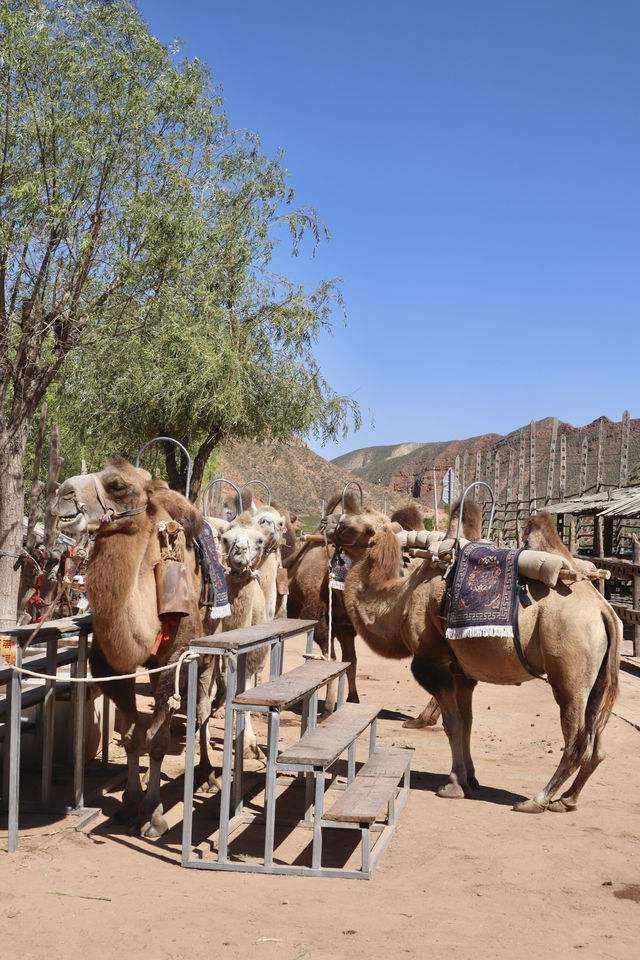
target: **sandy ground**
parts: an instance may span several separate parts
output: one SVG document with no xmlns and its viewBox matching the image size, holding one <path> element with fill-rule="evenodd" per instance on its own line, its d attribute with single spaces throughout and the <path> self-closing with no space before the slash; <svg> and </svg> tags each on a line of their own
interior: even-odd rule
<svg viewBox="0 0 640 960">
<path fill-rule="evenodd" d="M 447 956 L 451 958 L 608 958 L 638 960 L 640 924 L 640 769 L 639 761 L 640 679 L 622 674 L 622 694 L 607 731 L 608 756 L 585 788 L 580 809 L 572 814 L 521 815 L 510 810 L 514 801 L 533 794 L 548 779 L 559 758 L 560 734 L 557 709 L 548 687 L 538 680 L 513 688 L 479 686 L 475 699 L 474 758 L 482 788 L 472 800 L 446 801 L 434 795 L 449 768 L 449 750 L 441 726 L 425 730 L 403 729 L 402 720 L 417 713 L 425 701 L 406 663 L 385 662 L 361 647 L 359 685 L 362 699 L 385 705 L 378 740 L 414 747 L 411 794 L 390 844 L 371 880 L 273 876 L 181 869 L 181 768 L 179 754 L 170 759 L 164 791 L 171 831 L 159 841 L 143 841 L 108 820 L 115 809 L 119 788 L 99 799 L 100 815 L 81 831 L 73 829 L 73 819 L 45 822 L 23 815 L 18 853 L 6 854 L 6 818 L 0 818 L 0 884 L 3 955 L 22 958 L 128 958 L 135 956 L 172 960 L 252 958 L 286 960 Z M 193 834 L 205 838 L 214 828 L 215 798 L 197 799 Z M 298 663 L 301 646 L 295 640 L 286 653 L 285 667 Z M 295 740 L 296 716 L 283 726 L 283 742 Z M 292 835 L 275 852 L 284 861 L 292 854 Z M 185 723 L 176 718 L 177 748 Z"/>
</svg>

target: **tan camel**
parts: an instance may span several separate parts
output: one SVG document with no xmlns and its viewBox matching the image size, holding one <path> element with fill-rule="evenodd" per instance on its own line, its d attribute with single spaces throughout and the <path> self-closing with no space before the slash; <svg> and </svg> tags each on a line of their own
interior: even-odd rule
<svg viewBox="0 0 640 960">
<path fill-rule="evenodd" d="M 478 681 L 515 685 L 533 679 L 517 655 L 512 637 L 498 637 L 445 640 L 441 615 L 446 586 L 442 570 L 425 562 L 404 578 L 397 577 L 401 548 L 388 519 L 373 510 L 353 516 L 345 515 L 338 521 L 335 532 L 352 563 L 345 585 L 344 602 L 356 629 L 374 651 L 388 658 L 412 657 L 412 672 L 419 683 L 439 701 L 452 755 L 452 767 L 447 783 L 437 791 L 439 797 L 462 798 L 478 786 L 470 749 L 473 689 Z M 519 631 L 525 658 L 533 671 L 545 675 L 560 709 L 564 748 L 560 763 L 548 783 L 534 797 L 514 805 L 521 812 L 566 811 L 575 809 L 583 785 L 603 758 L 602 734 L 617 694 L 622 624 L 606 601 L 587 579 L 550 588 L 538 581 L 527 581 L 531 605 L 519 607 Z M 575 773 L 575 779 L 562 795 L 554 799 L 558 790 Z"/>
<path fill-rule="evenodd" d="M 192 638 L 216 631 L 220 621 L 205 623 L 199 604 L 201 581 L 191 544 L 202 528 L 203 516 L 187 499 L 144 470 L 135 467 L 122 458 L 112 458 L 100 472 L 72 477 L 60 486 L 53 507 L 62 531 L 71 535 L 95 533 L 95 539 L 87 570 L 87 592 L 93 616 L 93 639 L 90 654 L 91 673 L 97 677 L 134 673 L 139 666 L 176 664 Z M 163 758 L 169 746 L 175 670 L 152 675 L 154 707 L 149 726 L 142 719 L 136 707 L 135 679 L 118 679 L 101 684 L 104 693 L 114 701 L 124 720 L 123 741 L 128 761 L 128 775 L 119 819 L 135 820 L 143 836 L 156 838 L 168 830 L 160 798 L 160 777 Z M 164 627 L 158 612 L 155 568 L 161 561 L 161 533 L 174 520 L 184 531 L 184 562 L 186 566 L 187 614 L 171 616 Z M 200 726 L 200 775 L 211 780 L 212 769 L 208 754 L 207 724 L 210 713 L 209 689 L 214 658 L 201 658 L 196 712 Z M 140 779 L 140 755 L 149 753 L 149 778 L 144 794 Z"/>
</svg>

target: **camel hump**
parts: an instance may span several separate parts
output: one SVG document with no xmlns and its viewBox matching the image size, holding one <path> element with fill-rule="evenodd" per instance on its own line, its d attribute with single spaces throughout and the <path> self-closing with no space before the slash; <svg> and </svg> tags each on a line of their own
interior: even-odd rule
<svg viewBox="0 0 640 960">
<path fill-rule="evenodd" d="M 482 538 L 482 509 L 479 504 L 472 500 L 465 499 L 463 508 L 462 527 L 462 535 L 465 539 L 473 541 L 480 541 Z M 452 505 L 448 527 L 445 536 L 446 539 L 457 536 L 457 529 L 460 510 L 460 498 Z"/>
<path fill-rule="evenodd" d="M 548 511 L 544 510 L 529 517 L 524 527 L 524 538 L 532 550 L 543 551 L 549 553 L 557 554 L 562 556 L 573 564 L 573 558 L 559 536 L 552 518 Z"/>
<path fill-rule="evenodd" d="M 156 479 L 150 484 L 149 491 L 150 503 L 156 508 L 165 510 L 171 518 L 181 524 L 184 529 L 187 545 L 202 533 L 204 522 L 203 514 L 182 494 L 167 487 L 165 483 Z"/>
<path fill-rule="evenodd" d="M 394 511 L 391 516 L 391 522 L 398 522 L 403 529 L 409 531 L 421 531 L 425 529 L 422 512 L 416 504 L 411 504 Z"/>
</svg>

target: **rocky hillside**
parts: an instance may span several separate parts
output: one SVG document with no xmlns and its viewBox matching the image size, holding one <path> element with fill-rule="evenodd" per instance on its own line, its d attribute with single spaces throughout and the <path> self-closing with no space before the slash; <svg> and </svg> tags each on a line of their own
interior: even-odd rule
<svg viewBox="0 0 640 960">
<path fill-rule="evenodd" d="M 302 516 L 320 516 L 323 499 L 326 504 L 335 493 L 340 494 L 347 482 L 355 480 L 362 486 L 364 505 L 383 510 L 386 497 L 388 513 L 408 503 L 412 498 L 400 492 L 355 476 L 343 468 L 324 459 L 313 452 L 300 440 L 292 439 L 290 444 L 233 442 L 224 445 L 221 462 L 217 466 L 216 475 L 221 475 L 239 486 L 253 479 L 262 480 L 270 489 L 273 500 L 281 503 Z M 255 497 L 263 498 L 265 491 L 258 484 L 252 487 Z M 216 484 L 209 493 L 216 495 L 222 484 Z M 357 488 L 350 488 L 357 494 Z"/>
<path fill-rule="evenodd" d="M 531 424 L 527 425 L 505 436 L 488 434 L 466 439 L 423 444 L 404 443 L 393 446 L 363 448 L 337 458 L 332 463 L 370 482 L 380 479 L 382 484 L 399 493 L 419 499 L 425 506 L 433 504 L 433 469 L 440 493 L 442 476 L 449 467 L 455 467 L 458 457 L 458 480 L 467 484 L 474 479 L 486 480 L 494 489 L 499 501 L 517 500 L 520 452 L 524 448 L 524 483 L 525 499 L 529 498 L 530 478 Z M 584 438 L 587 439 L 586 489 L 596 489 L 599 439 L 602 434 L 602 484 L 606 487 L 618 487 L 620 472 L 622 423 L 601 417 L 586 426 L 576 427 L 562 421 L 558 422 L 555 460 L 553 474 L 552 499 L 558 499 L 561 491 L 560 459 L 561 439 L 564 434 L 566 447 L 566 477 L 564 488 L 566 496 L 579 491 Z M 537 499 L 546 498 L 549 475 L 549 455 L 554 419 L 547 418 L 534 423 L 535 447 L 535 486 Z M 636 483 L 640 475 L 640 419 L 629 421 L 628 480 Z M 478 454 L 480 458 L 480 474 L 476 477 Z M 498 481 L 496 485 L 496 459 L 498 464 Z"/>
</svg>

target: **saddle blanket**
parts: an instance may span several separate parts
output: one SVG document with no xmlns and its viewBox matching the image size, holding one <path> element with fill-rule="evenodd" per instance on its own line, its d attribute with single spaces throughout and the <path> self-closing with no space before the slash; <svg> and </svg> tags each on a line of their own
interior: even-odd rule
<svg viewBox="0 0 640 960">
<path fill-rule="evenodd" d="M 335 590 L 339 590 L 344 591 L 346 577 L 351 565 L 350 559 L 339 550 L 336 551 L 330 565 L 330 586 Z"/>
<path fill-rule="evenodd" d="M 513 626 L 518 594 L 518 559 L 521 549 L 498 549 L 489 545 L 470 542 L 461 549 L 454 572 L 447 620 L 446 639 L 457 639 L 471 637 L 500 636 L 510 637 L 514 635 Z"/>
<path fill-rule="evenodd" d="M 213 619 L 220 619 L 231 615 L 231 610 L 228 598 L 228 591 L 224 571 L 218 558 L 217 553 L 214 534 L 209 523 L 205 521 L 202 532 L 195 542 L 197 558 L 200 565 L 202 582 L 201 602 L 208 607 L 208 615 Z"/>
</svg>

